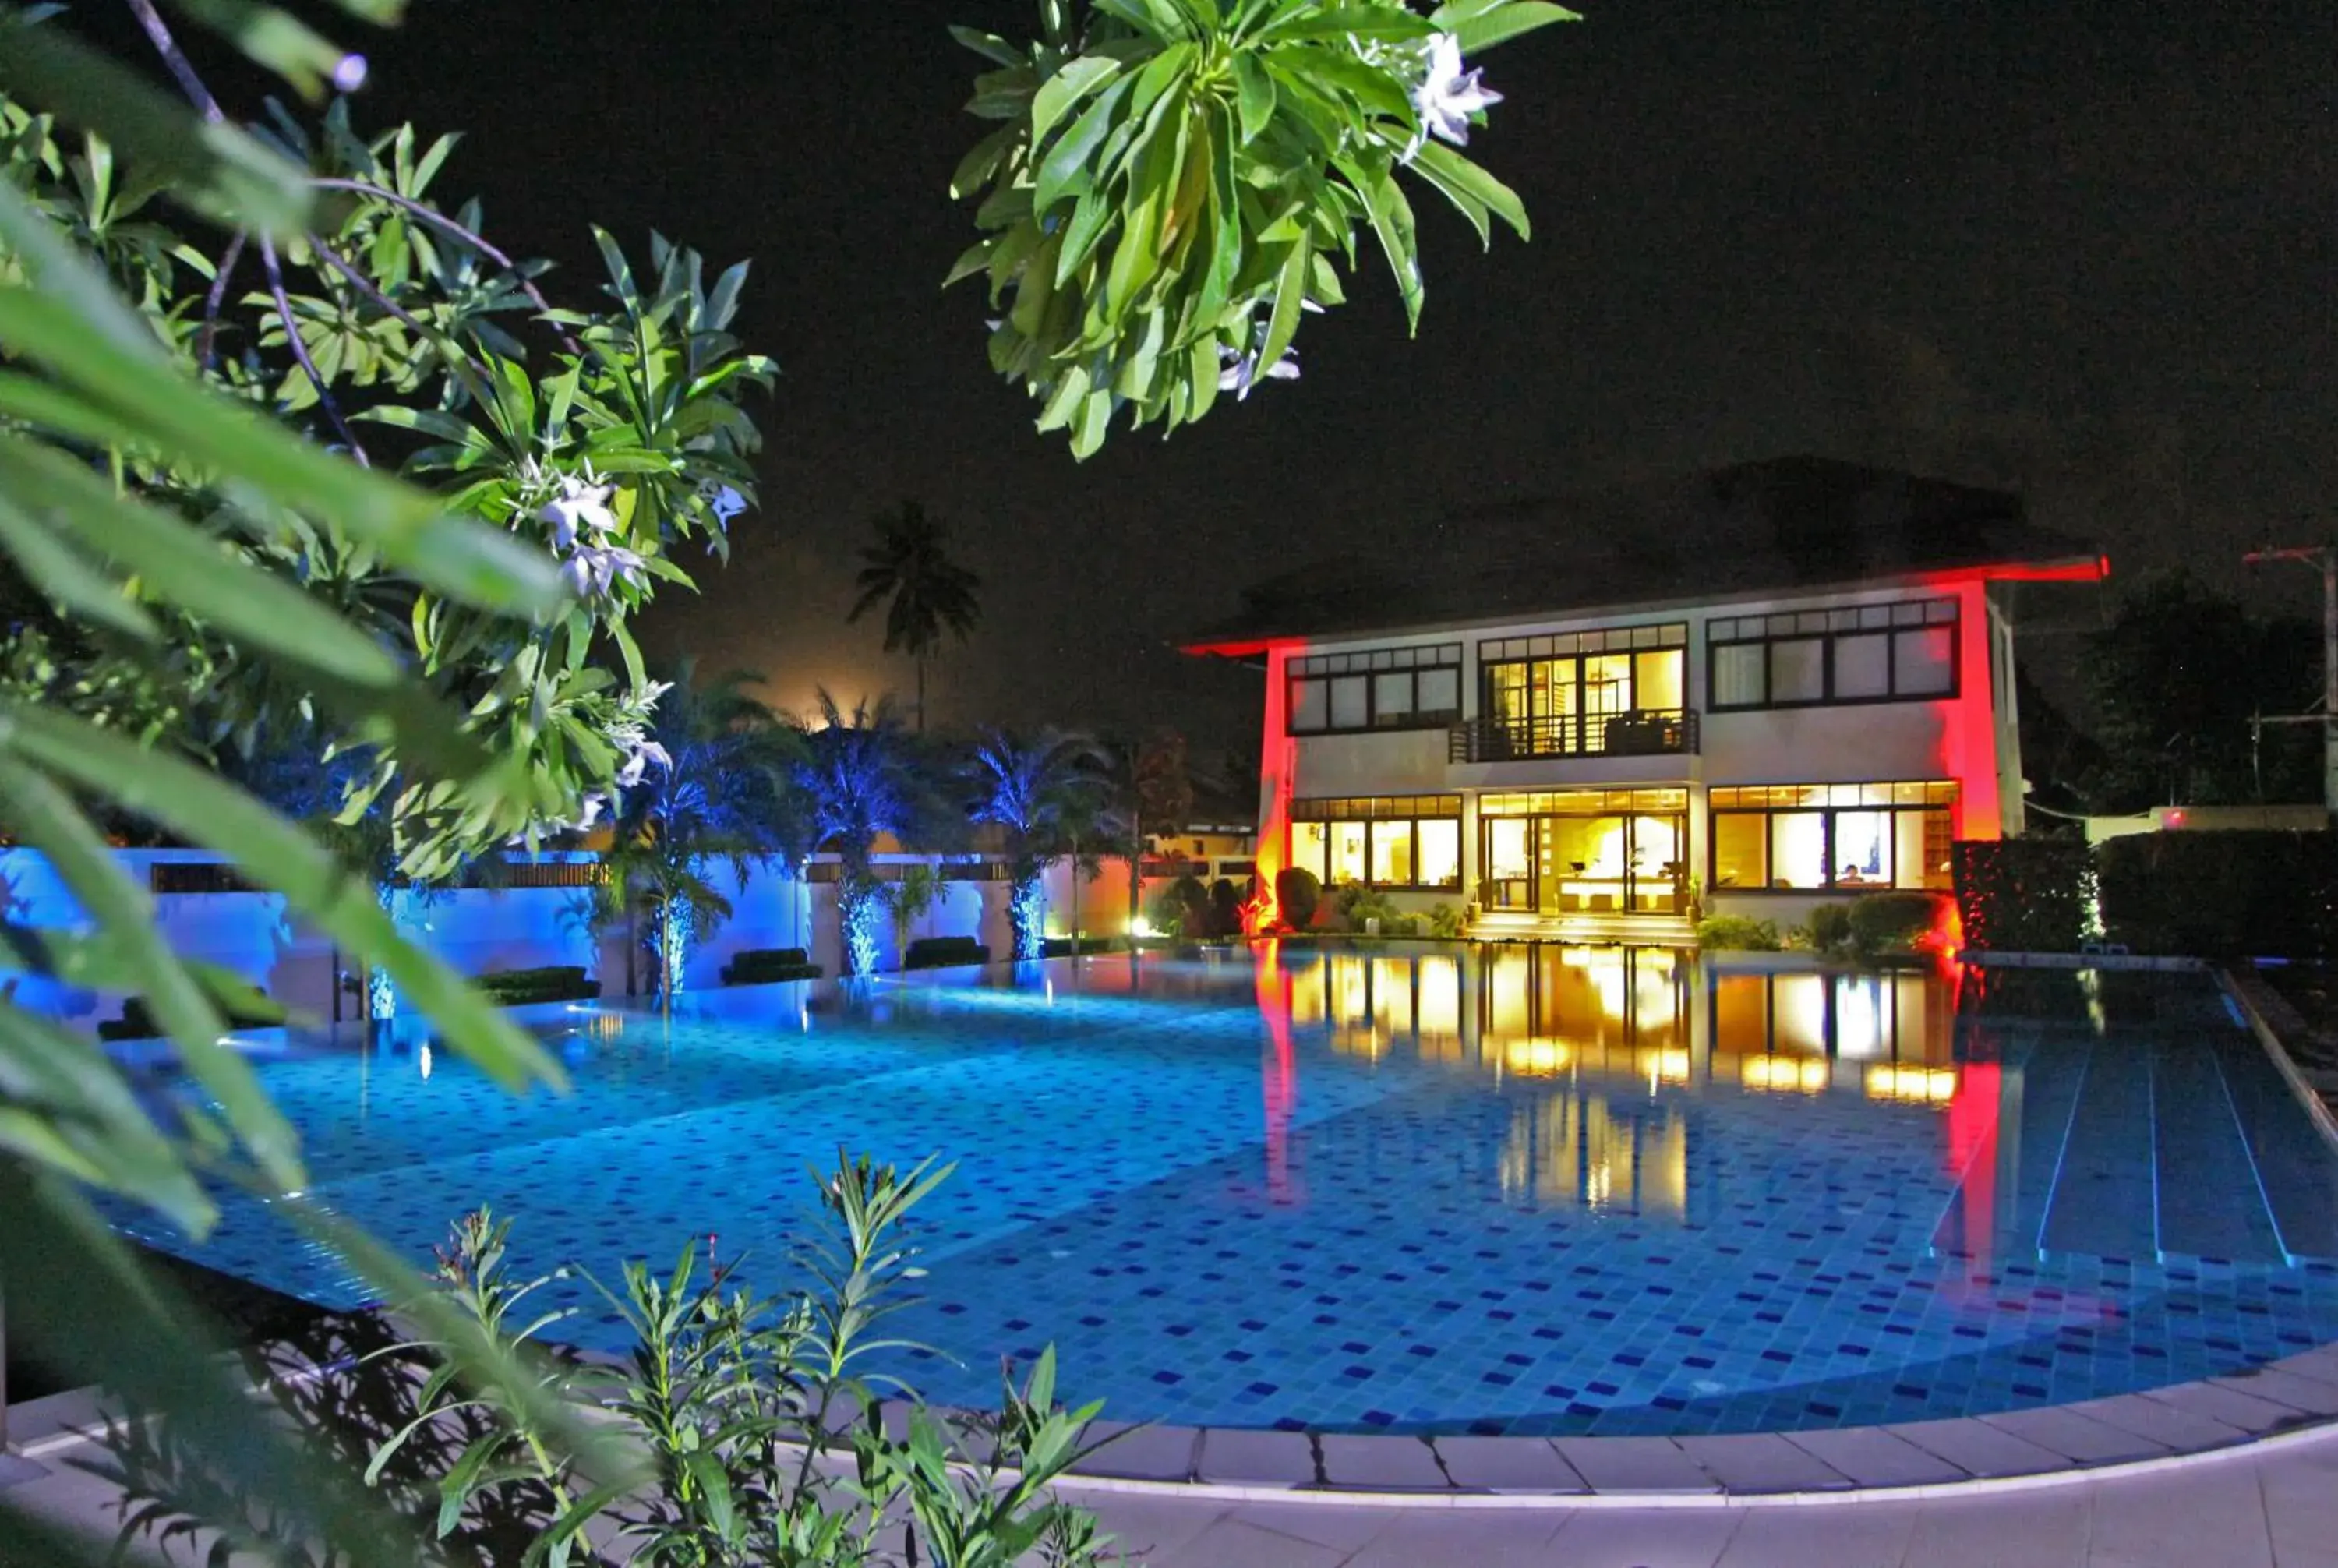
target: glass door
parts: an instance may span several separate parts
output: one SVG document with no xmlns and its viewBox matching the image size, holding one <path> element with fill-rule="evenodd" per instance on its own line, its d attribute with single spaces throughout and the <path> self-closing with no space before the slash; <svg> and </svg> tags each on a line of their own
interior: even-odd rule
<svg viewBox="0 0 2338 1568">
<path fill-rule="evenodd" d="M 1482 826 L 1483 899 L 1488 910 L 1531 912 L 1536 906 L 1537 876 L 1536 871 L 1538 818 L 1488 818 Z"/>
<path fill-rule="evenodd" d="M 1625 906 L 1636 914 L 1678 914 L 1684 907 L 1687 863 L 1685 816 L 1639 815 L 1629 818 L 1629 885 Z"/>
</svg>

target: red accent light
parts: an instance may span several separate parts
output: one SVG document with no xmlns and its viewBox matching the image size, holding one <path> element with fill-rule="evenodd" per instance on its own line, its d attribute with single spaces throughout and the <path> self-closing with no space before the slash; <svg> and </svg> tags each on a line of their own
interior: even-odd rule
<svg viewBox="0 0 2338 1568">
<path fill-rule="evenodd" d="M 1279 962 L 1279 942 L 1272 939 L 1253 947 L 1255 997 L 1269 1034 L 1269 1054 L 1261 1064 L 1266 1140 L 1267 1181 L 1271 1200 L 1279 1203 L 1292 1202 L 1296 1197 L 1290 1180 L 1288 1138 L 1296 1099 L 1295 1060 L 1292 1039 L 1292 1007 L 1287 977 Z"/>
<path fill-rule="evenodd" d="M 2166 825 L 2170 828 L 2182 828 L 2186 820 L 2186 812 L 2180 808 L 2169 810 L 2166 818 Z"/>
</svg>

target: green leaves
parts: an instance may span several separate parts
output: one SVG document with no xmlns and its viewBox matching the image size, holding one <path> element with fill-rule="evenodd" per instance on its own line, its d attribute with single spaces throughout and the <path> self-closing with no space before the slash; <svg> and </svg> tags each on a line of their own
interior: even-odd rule
<svg viewBox="0 0 2338 1568">
<path fill-rule="evenodd" d="M 307 225 L 314 202 L 302 171 L 244 132 L 229 125 L 204 122 L 145 80 L 51 24 L 33 25 L 0 15 L 0 87 L 46 107 L 70 124 L 103 132 L 122 155 L 136 161 L 190 206 L 231 227 L 250 228 L 279 236 L 297 235 Z"/>
<path fill-rule="evenodd" d="M 1304 309 L 1340 303 L 1330 259 L 1354 263 L 1359 224 L 1370 228 L 1415 323 L 1425 300 L 1411 208 L 1395 176 L 1407 168 L 1453 202 L 1488 243 L 1495 218 L 1525 238 L 1528 218 L 1514 191 L 1430 134 L 1460 139 L 1462 124 L 1483 107 L 1469 82 L 1438 74 L 1433 46 L 1448 34 L 1465 50 L 1504 41 L 1573 15 L 1535 0 L 1458 0 L 1427 19 L 1399 0 L 1095 0 L 1083 8 L 1050 3 L 1046 41 L 1017 52 L 992 34 L 958 30 L 959 40 L 997 67 L 979 79 L 971 111 L 1007 122 L 968 154 L 952 180 L 953 195 L 982 198 L 976 218 L 986 237 L 953 269 L 949 281 L 983 275 L 999 320 L 991 332 L 990 362 L 1039 402 L 1038 429 L 1066 431 L 1076 457 L 1095 452 L 1119 414 L 1171 429 L 1207 414 L 1223 385 L 1245 397 L 1257 381 L 1297 373 L 1287 358 Z"/>
</svg>

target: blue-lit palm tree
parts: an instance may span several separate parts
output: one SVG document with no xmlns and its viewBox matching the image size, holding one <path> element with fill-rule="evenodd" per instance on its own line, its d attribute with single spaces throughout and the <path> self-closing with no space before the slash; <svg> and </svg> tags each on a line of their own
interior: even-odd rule
<svg viewBox="0 0 2338 1568">
<path fill-rule="evenodd" d="M 810 808 L 811 848 L 834 851 L 840 858 L 839 905 L 848 975 L 867 974 L 876 965 L 887 907 L 870 862 L 876 840 L 882 835 L 909 836 L 919 824 L 926 790 L 912 745 L 889 701 L 860 701 L 848 713 L 825 689 L 820 692 L 818 714 L 803 727 L 790 775 Z"/>
<path fill-rule="evenodd" d="M 1063 852 L 1073 825 L 1085 823 L 1105 792 L 1105 755 L 1095 741 L 1085 735 L 1047 729 L 1025 740 L 997 730 L 986 730 L 977 741 L 968 769 L 972 819 L 1003 828 L 1012 865 L 1010 906 L 1017 960 L 1036 959 L 1044 954 L 1044 874 L 1048 859 Z"/>
<path fill-rule="evenodd" d="M 799 736 L 748 691 L 761 677 L 732 671 L 697 686 L 693 663 L 684 661 L 660 703 L 613 820 L 603 895 L 606 912 L 646 915 L 660 995 L 670 998 L 682 990 L 688 952 L 732 913 L 732 903 L 708 877 L 711 862 L 728 862 L 736 888 L 743 889 L 752 868 L 778 858 L 799 863 L 804 851 L 790 799 Z"/>
</svg>

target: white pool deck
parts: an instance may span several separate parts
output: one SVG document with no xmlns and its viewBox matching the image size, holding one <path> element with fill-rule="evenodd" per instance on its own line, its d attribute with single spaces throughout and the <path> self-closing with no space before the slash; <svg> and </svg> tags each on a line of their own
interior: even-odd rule
<svg viewBox="0 0 2338 1568">
<path fill-rule="evenodd" d="M 1446 1499 L 1372 1499 L 1332 1493 L 1278 1501 L 1232 1498 L 1198 1486 L 1103 1491 L 1075 1484 L 1064 1494 L 1095 1509 L 1134 1561 L 1163 1568 L 2338 1568 L 2338 1426 L 2321 1426 L 2168 1462 L 1966 1485 L 1924 1495 L 1871 1492 L 1856 1501 L 1796 1502 L 1783 1494 L 1744 1504 L 1724 1497 L 1638 1507 L 1621 1495 L 1590 1507 L 1508 1496 L 1501 1506 L 1461 1507 Z M 97 1455 L 63 1432 L 25 1445 L 46 1472 L 7 1487 L 8 1503 L 55 1523 L 111 1537 L 117 1492 L 73 1464 Z M 193 1563 L 185 1547 L 168 1557 L 134 1553 L 132 1561 Z"/>
</svg>

